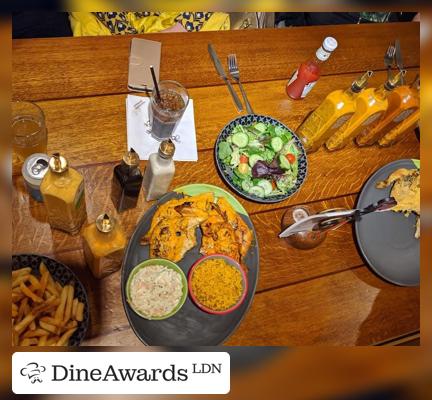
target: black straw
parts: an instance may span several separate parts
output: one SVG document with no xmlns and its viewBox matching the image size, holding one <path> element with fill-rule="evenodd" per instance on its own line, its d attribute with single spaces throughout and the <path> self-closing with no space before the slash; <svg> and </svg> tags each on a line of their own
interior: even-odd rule
<svg viewBox="0 0 432 400">
<path fill-rule="evenodd" d="M 153 66 L 151 64 L 150 69 L 154 85 L 155 91 L 156 89 L 157 99 L 159 103 L 161 99 L 160 94 L 160 93 L 158 85 L 155 74 Z"/>
</svg>

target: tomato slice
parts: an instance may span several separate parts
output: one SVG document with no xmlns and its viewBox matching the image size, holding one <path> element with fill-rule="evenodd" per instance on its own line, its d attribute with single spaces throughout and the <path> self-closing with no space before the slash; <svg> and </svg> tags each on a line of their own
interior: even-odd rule
<svg viewBox="0 0 432 400">
<path fill-rule="evenodd" d="M 248 163 L 249 159 L 246 155 L 242 154 L 240 157 L 240 163 Z"/>
<path fill-rule="evenodd" d="M 289 153 L 285 155 L 287 156 L 286 157 L 289 163 L 292 164 L 296 161 L 296 158 L 294 154 L 290 153 Z"/>
</svg>

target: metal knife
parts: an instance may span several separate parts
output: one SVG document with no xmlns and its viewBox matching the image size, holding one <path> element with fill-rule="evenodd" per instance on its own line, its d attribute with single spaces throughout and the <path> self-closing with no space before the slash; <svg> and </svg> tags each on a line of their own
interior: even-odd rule
<svg viewBox="0 0 432 400">
<path fill-rule="evenodd" d="M 399 70 L 401 71 L 404 69 L 402 56 L 400 43 L 399 39 L 396 39 L 395 42 L 395 56 L 396 64 Z M 404 78 L 405 77 L 401 76 L 401 83 L 404 84 Z"/>
<path fill-rule="evenodd" d="M 208 44 L 208 51 L 213 62 L 216 70 L 219 75 L 225 82 L 233 99 L 238 111 L 240 112 L 243 111 L 243 107 L 241 102 L 237 94 L 234 90 L 216 53 L 212 45 L 213 44 Z"/>
</svg>

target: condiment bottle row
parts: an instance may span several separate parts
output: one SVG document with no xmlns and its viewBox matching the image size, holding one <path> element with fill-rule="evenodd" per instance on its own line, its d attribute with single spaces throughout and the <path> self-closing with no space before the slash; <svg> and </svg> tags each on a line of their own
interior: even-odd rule
<svg viewBox="0 0 432 400">
<path fill-rule="evenodd" d="M 388 146 L 395 143 L 417 126 L 419 119 L 420 80 L 418 74 L 410 86 L 401 84 L 406 71 L 402 70 L 393 77 L 389 77 L 385 82 L 377 88 L 366 88 L 369 79 L 372 75 L 372 71 L 368 71 L 353 82 L 349 89 L 332 91 L 324 100 L 301 124 L 296 131 L 308 152 L 313 152 L 317 150 L 324 144 L 327 149 L 331 151 L 341 149 L 354 140 L 358 146 L 368 146 L 376 144 L 383 146 Z"/>
<path fill-rule="evenodd" d="M 43 201 L 46 208 L 48 222 L 52 228 L 61 230 L 72 235 L 76 235 L 81 231 L 85 258 L 88 266 L 96 278 L 102 278 L 120 268 L 127 239 L 119 221 L 108 212 L 104 212 L 98 216 L 96 220 L 81 229 L 87 218 L 84 176 L 79 172 L 70 166 L 66 158 L 58 153 L 54 153 L 51 158 L 41 152 L 28 157 L 23 164 L 22 171 L 26 187 L 30 195 L 37 201 Z M 175 170 L 174 163 L 172 159 L 176 148 L 170 139 L 161 142 L 158 153 L 151 154 L 143 176 L 139 164 L 140 160 L 138 154 L 132 149 L 125 153 L 120 164 L 114 167 L 111 189 L 111 199 L 118 213 L 136 207 L 142 185 L 147 200 L 154 200 L 159 198 L 167 192 L 173 178 Z"/>
</svg>

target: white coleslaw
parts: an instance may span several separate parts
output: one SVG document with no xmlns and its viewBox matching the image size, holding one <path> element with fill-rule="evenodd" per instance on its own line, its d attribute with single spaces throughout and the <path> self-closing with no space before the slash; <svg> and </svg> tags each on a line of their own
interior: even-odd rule
<svg viewBox="0 0 432 400">
<path fill-rule="evenodd" d="M 161 265 L 151 265 L 143 268 L 136 273 L 132 279 L 130 286 L 130 299 L 133 307 L 140 313 L 148 318 L 162 317 L 172 312 L 179 303 L 182 296 L 183 284 L 181 276 L 178 272 L 174 270 Z"/>
</svg>

